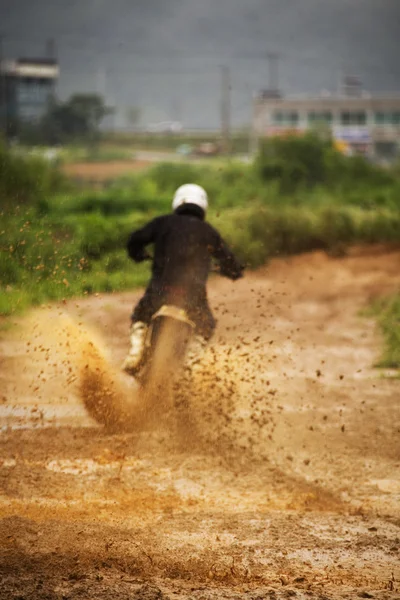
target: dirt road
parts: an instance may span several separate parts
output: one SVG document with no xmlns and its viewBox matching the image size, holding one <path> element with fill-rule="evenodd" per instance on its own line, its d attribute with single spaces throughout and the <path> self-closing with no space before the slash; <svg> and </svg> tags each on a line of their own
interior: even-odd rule
<svg viewBox="0 0 400 600">
<path fill-rule="evenodd" d="M 0 447 L 0 598 L 49 599 L 102 598 L 106 599 L 215 598 L 279 599 L 400 598 L 400 380 L 373 368 L 381 347 L 381 338 L 373 320 L 359 314 L 372 298 L 400 288 L 400 251 L 376 248 L 336 259 L 317 253 L 276 262 L 236 283 L 214 279 L 210 285 L 210 299 L 218 318 L 218 331 L 190 405 L 192 426 L 164 427 L 163 420 L 144 431 L 115 434 L 105 431 L 86 415 L 79 397 L 79 379 L 87 364 L 88 340 L 109 354 L 110 365 L 99 362 L 99 383 L 117 375 L 127 344 L 128 316 L 137 294 L 112 294 L 49 307 L 3 331 L 0 343 L 1 416 Z"/>
<path fill-rule="evenodd" d="M 62 166 L 63 172 L 68 176 L 74 179 L 89 180 L 95 182 L 102 182 L 112 180 L 125 175 L 141 171 L 152 166 L 153 162 L 148 160 L 134 159 L 130 160 L 125 160 L 98 162 L 86 162 L 68 163 Z"/>
</svg>

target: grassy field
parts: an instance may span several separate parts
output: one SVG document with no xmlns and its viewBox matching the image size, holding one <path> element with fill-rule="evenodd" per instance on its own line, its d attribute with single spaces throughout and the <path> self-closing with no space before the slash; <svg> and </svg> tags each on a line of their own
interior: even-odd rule
<svg viewBox="0 0 400 600">
<path fill-rule="evenodd" d="M 125 247 L 129 232 L 161 213 L 169 212 L 173 191 L 184 182 L 194 181 L 207 188 L 211 205 L 209 219 L 221 232 L 242 260 L 251 268 L 261 265 L 273 257 L 320 249 L 335 254 L 343 254 L 351 243 L 400 242 L 400 178 L 398 173 L 380 169 L 359 158 L 347 158 L 337 153 L 331 145 L 307 135 L 304 139 L 280 140 L 266 143 L 254 164 L 230 163 L 225 165 L 161 164 L 116 180 L 100 191 L 76 188 L 55 168 L 36 158 L 11 155 L 3 147 L 0 152 L 0 195 L 2 199 L 0 235 L 0 314 L 11 314 L 33 305 L 74 296 L 105 291 L 112 292 L 145 284 L 149 274 L 147 265 L 133 265 L 126 255 Z M 385 358 L 385 364 L 398 364 L 399 325 L 398 320 L 398 299 L 380 308 L 380 320 L 386 332 L 391 349 Z"/>
<path fill-rule="evenodd" d="M 71 143 L 57 149 L 56 153 L 59 161 L 64 164 L 83 163 L 99 163 L 134 160 L 137 151 L 163 152 L 169 153 L 173 156 L 181 146 L 190 147 L 194 153 L 193 158 L 198 158 L 196 151 L 201 144 L 207 143 L 220 144 L 220 134 L 216 132 L 182 133 L 149 133 L 145 132 L 127 133 L 104 133 L 96 144 Z M 231 136 L 229 147 L 229 156 L 249 154 L 250 137 L 248 132 L 234 132 Z M 26 146 L 18 148 L 20 152 L 40 157 L 46 155 L 48 148 L 39 146 L 31 147 Z"/>
<path fill-rule="evenodd" d="M 219 143 L 222 135 L 218 132 L 200 132 L 190 133 L 185 132 L 181 133 L 152 133 L 146 132 L 126 133 L 124 132 L 107 134 L 104 139 L 104 147 L 128 147 L 134 149 L 138 149 L 160 151 L 174 151 L 183 144 L 196 148 L 203 143 Z M 230 153 L 234 155 L 237 154 L 245 154 L 249 152 L 250 138 L 250 131 L 236 131 L 231 133 L 230 142 Z"/>
<path fill-rule="evenodd" d="M 383 333 L 385 340 L 385 347 L 381 359 L 376 366 L 381 368 L 400 369 L 400 294 L 391 297 L 382 299 L 373 303 L 369 314 L 376 317 Z"/>
</svg>

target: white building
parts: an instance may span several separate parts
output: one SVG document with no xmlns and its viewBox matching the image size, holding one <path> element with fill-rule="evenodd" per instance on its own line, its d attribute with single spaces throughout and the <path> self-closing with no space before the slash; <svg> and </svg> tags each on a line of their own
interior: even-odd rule
<svg viewBox="0 0 400 600">
<path fill-rule="evenodd" d="M 29 59 L 5 60 L 0 62 L 0 117 L 1 129 L 8 135 L 14 135 L 18 129 L 18 123 L 27 122 L 36 123 L 46 113 L 50 99 L 54 96 L 55 86 L 59 76 L 59 66 L 56 60 L 47 58 Z"/>
<path fill-rule="evenodd" d="M 346 148 L 355 153 L 362 153 L 378 159 L 392 159 L 399 154 L 400 146 L 400 94 L 371 95 L 357 89 L 350 92 L 345 89 L 341 94 L 335 95 L 324 93 L 316 97 L 282 97 L 277 93 L 261 92 L 254 98 L 253 125 L 253 133 L 256 141 L 264 137 L 301 133 L 322 123 L 331 130 L 332 136 Z"/>
</svg>

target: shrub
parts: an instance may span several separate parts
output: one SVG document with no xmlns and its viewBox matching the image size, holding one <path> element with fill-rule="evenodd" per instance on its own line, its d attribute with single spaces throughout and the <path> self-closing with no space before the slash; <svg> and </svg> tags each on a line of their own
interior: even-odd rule
<svg viewBox="0 0 400 600">
<path fill-rule="evenodd" d="M 194 165 L 186 164 L 172 164 L 162 163 L 153 167 L 149 172 L 149 177 L 155 184 L 158 190 L 171 193 L 181 185 L 187 183 L 197 183 L 198 178 L 201 170 Z"/>
<path fill-rule="evenodd" d="M 390 368 L 400 368 L 400 295 L 397 295 L 375 302 L 372 308 L 372 313 L 378 317 L 378 321 L 380 325 L 385 338 L 385 349 L 382 357 L 376 366 Z"/>
<path fill-rule="evenodd" d="M 310 187 L 325 181 L 327 175 L 326 154 L 331 148 L 330 143 L 322 140 L 314 132 L 303 136 L 291 136 L 284 138 L 278 137 L 268 138 L 262 142 L 257 160 L 258 169 L 262 179 L 266 181 L 276 180 L 280 182 L 282 191 L 286 193 L 290 192 L 298 186 L 303 185 Z"/>
<path fill-rule="evenodd" d="M 9 151 L 0 139 L 0 190 L 1 210 L 14 212 L 20 206 L 27 205 L 39 207 L 41 211 L 45 211 L 46 207 L 46 200 L 54 191 L 61 189 L 67 185 L 64 179 L 60 173 L 56 168 L 40 158 L 32 156 L 23 156 Z"/>
<path fill-rule="evenodd" d="M 398 180 L 394 170 L 390 171 L 372 164 L 360 156 L 347 157 L 335 150 L 330 139 L 324 139 L 312 132 L 302 136 L 274 137 L 262 141 L 256 163 L 258 173 L 263 181 L 277 181 L 281 192 L 285 194 L 292 193 L 300 187 L 310 188 L 323 184 L 342 192 L 356 191 L 361 186 L 366 198 L 369 198 L 369 192 L 384 187 L 393 186 Z"/>
</svg>

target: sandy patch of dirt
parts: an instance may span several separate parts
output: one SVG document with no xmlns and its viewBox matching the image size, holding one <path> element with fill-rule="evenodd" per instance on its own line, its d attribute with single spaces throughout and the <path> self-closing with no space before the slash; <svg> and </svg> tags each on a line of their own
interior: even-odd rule
<svg viewBox="0 0 400 600">
<path fill-rule="evenodd" d="M 117 161 L 69 163 L 62 166 L 63 172 L 70 177 L 80 179 L 87 179 L 93 181 L 104 181 L 112 179 L 131 173 L 143 170 L 153 165 L 152 161 L 142 160 L 121 160 Z"/>
<path fill-rule="evenodd" d="M 158 426 L 134 427 L 127 433 L 113 433 L 100 426 L 85 412 L 80 396 L 81 369 L 89 369 L 98 388 L 139 403 L 134 387 L 118 373 L 127 347 L 129 315 L 138 293 L 97 296 L 36 312 L 29 321 L 20 321 L 0 339 L 0 376 L 3 401 L 0 407 L 0 598 L 238 598 L 400 598 L 400 380 L 385 378 L 372 366 L 379 353 L 381 338 L 374 322 L 358 313 L 373 298 L 400 288 L 400 251 L 377 248 L 336 259 L 319 252 L 278 261 L 234 284 L 221 278 L 210 282 L 210 299 L 218 318 L 218 332 L 203 364 L 199 366 L 183 420 L 178 416 L 173 428 L 160 411 Z"/>
</svg>

